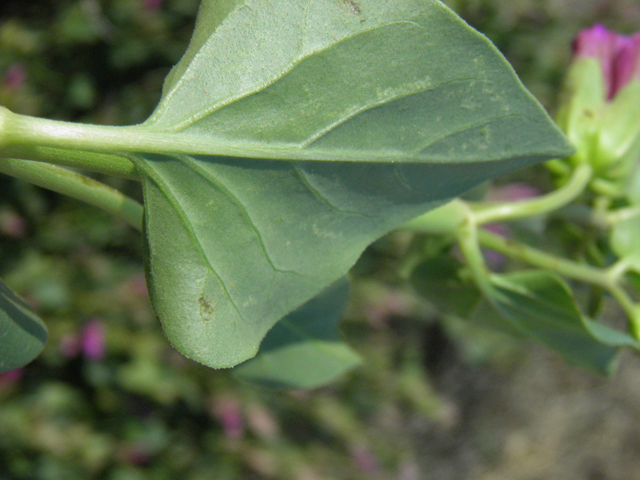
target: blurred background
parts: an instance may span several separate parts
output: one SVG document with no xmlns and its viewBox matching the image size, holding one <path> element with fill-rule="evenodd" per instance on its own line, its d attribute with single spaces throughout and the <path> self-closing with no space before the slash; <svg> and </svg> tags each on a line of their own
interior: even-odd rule
<svg viewBox="0 0 640 480">
<path fill-rule="evenodd" d="M 351 303 L 341 326 L 346 339 L 363 357 L 363 365 L 328 387 L 308 392 L 270 390 L 239 381 L 228 371 L 215 371 L 187 360 L 168 345 L 150 307 L 143 274 L 141 236 L 119 221 L 91 207 L 4 176 L 0 178 L 0 276 L 33 305 L 49 326 L 50 340 L 42 356 L 24 369 L 0 376 L 0 479 L 217 480 L 437 479 L 524 480 L 550 479 L 613 480 L 640 479 L 640 360 L 624 354 L 616 377 L 607 380 L 568 366 L 550 352 L 440 316 L 397 279 L 396 267 L 408 240 L 405 234 L 393 234 L 371 246 L 355 269 Z M 51 118 L 114 125 L 139 123 L 148 116 L 159 98 L 163 78 L 181 56 L 190 37 L 198 0 L 1 0 L 0 5 L 0 103 L 15 112 Z M 553 113 L 559 87 L 571 56 L 571 43 L 578 30 L 598 22 L 626 34 L 640 30 L 640 6 L 636 0 L 452 0 L 446 3 L 496 43 L 534 94 Z M 136 183 L 104 178 L 106 182 L 139 199 Z M 535 184 L 539 169 L 518 174 Z"/>
</svg>

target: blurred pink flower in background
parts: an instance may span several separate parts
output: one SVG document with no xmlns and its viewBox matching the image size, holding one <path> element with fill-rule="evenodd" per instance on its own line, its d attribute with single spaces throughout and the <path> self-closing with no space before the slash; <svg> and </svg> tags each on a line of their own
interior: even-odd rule
<svg viewBox="0 0 640 480">
<path fill-rule="evenodd" d="M 226 437 L 231 440 L 239 440 L 244 434 L 244 418 L 240 403 L 236 398 L 227 396 L 213 399 L 212 409 L 211 410 L 214 417 L 221 423 Z"/>
<path fill-rule="evenodd" d="M 516 182 L 508 184 L 495 186 L 490 189 L 485 198 L 486 201 L 503 202 L 513 201 L 512 202 L 524 200 L 536 197 L 540 195 L 540 191 L 537 189 L 525 183 Z"/>
<path fill-rule="evenodd" d="M 13 238 L 22 238 L 26 235 L 27 223 L 25 219 L 12 210 L 4 209 L 0 213 L 0 233 Z"/>
<path fill-rule="evenodd" d="M 105 331 L 103 323 L 99 320 L 95 319 L 85 325 L 82 336 L 82 351 L 87 358 L 93 360 L 99 360 L 103 358 L 105 354 Z"/>
<path fill-rule="evenodd" d="M 143 444 L 135 444 L 123 446 L 118 456 L 128 463 L 136 465 L 143 465 L 148 464 L 151 460 L 152 456 L 150 452 L 148 447 Z"/>
<path fill-rule="evenodd" d="M 17 369 L 5 373 L 0 375 L 0 389 L 8 387 L 17 383 L 21 378 L 23 373 L 22 369 Z"/>
<path fill-rule="evenodd" d="M 12 90 L 17 90 L 25 84 L 27 77 L 27 73 L 26 69 L 22 64 L 18 63 L 13 63 L 7 70 L 4 76 L 4 83 Z"/>
<path fill-rule="evenodd" d="M 524 183 L 515 182 L 509 184 L 493 186 L 484 199 L 489 202 L 516 202 L 525 200 L 539 196 L 540 194 L 539 190 Z M 483 249 L 486 262 L 492 269 L 497 270 L 504 268 L 507 259 L 501 254 L 491 250 Z M 508 225 L 501 223 L 497 224 L 488 224 L 483 226 L 484 229 L 499 236 L 506 237 L 509 235 L 509 230 Z"/>
<path fill-rule="evenodd" d="M 60 343 L 60 351 L 65 357 L 72 358 L 82 353 L 84 357 L 90 360 L 100 360 L 104 357 L 106 352 L 105 341 L 105 328 L 103 322 L 98 319 L 93 319 L 87 323 L 79 334 L 68 334 L 63 336 Z"/>
<path fill-rule="evenodd" d="M 380 477 L 381 473 L 382 473 L 378 459 L 363 445 L 356 445 L 351 448 L 351 456 L 354 463 L 368 478 L 373 478 Z"/>
<path fill-rule="evenodd" d="M 163 0 L 144 0 L 144 5 L 147 10 L 154 11 L 160 10 L 162 7 Z"/>
<path fill-rule="evenodd" d="M 574 43 L 574 55 L 576 59 L 585 58 L 595 58 L 599 60 L 601 65 L 608 99 L 612 99 L 631 79 L 640 80 L 640 32 L 630 36 L 625 36 L 606 29 L 603 25 L 598 24 L 593 27 L 580 32 Z"/>
</svg>

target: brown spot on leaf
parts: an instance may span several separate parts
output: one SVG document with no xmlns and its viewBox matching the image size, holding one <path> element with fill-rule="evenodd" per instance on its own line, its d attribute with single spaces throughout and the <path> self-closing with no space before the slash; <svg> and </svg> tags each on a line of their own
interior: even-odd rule
<svg viewBox="0 0 640 480">
<path fill-rule="evenodd" d="M 201 317 L 204 322 L 208 322 L 211 320 L 214 313 L 214 309 L 212 304 L 209 299 L 205 298 L 204 292 L 199 298 L 198 301 L 200 309 L 200 313 Z"/>
<path fill-rule="evenodd" d="M 356 15 L 360 15 L 362 13 L 360 5 L 355 1 L 353 0 L 343 0 L 345 5 L 347 6 L 352 13 Z"/>
</svg>

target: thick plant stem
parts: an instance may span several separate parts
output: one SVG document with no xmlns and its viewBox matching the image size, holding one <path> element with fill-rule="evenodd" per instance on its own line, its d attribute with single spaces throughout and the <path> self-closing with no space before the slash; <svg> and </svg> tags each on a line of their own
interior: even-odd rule
<svg viewBox="0 0 640 480">
<path fill-rule="evenodd" d="M 469 208 L 465 202 L 459 199 L 454 199 L 448 203 L 432 210 L 410 221 L 402 226 L 401 228 L 419 233 L 442 235 L 455 235 L 459 227 L 466 219 L 469 212 Z"/>
<path fill-rule="evenodd" d="M 134 165 L 129 159 L 124 156 L 54 148 L 34 146 L 24 146 L 22 147 L 11 147 L 0 151 L 0 155 L 4 157 L 32 160 L 81 169 L 95 173 L 115 176 L 132 180 L 141 180 Z"/>
<path fill-rule="evenodd" d="M 95 180 L 71 171 L 64 168 L 39 162 L 5 158 L 0 160 L 0 172 L 29 182 L 39 186 L 83 201 L 106 211 L 121 219 L 138 230 L 142 231 L 143 208 L 141 204 L 123 194 L 117 190 Z"/>
<path fill-rule="evenodd" d="M 567 205 L 580 195 L 588 185 L 593 176 L 593 168 L 587 164 L 580 164 L 574 171 L 568 182 L 560 188 L 548 194 L 528 200 L 506 203 L 500 203 L 496 205 L 482 204 L 474 207 L 475 220 L 479 225 L 483 224 L 501 222 L 543 215 L 553 212 Z"/>
</svg>

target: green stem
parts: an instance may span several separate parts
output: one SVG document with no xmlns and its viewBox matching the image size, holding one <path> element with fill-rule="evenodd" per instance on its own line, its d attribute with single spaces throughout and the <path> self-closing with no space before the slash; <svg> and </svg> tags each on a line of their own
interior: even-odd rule
<svg viewBox="0 0 640 480">
<path fill-rule="evenodd" d="M 460 224 L 457 233 L 457 238 L 460 249 L 466 260 L 470 270 L 476 283 L 480 289 L 488 298 L 492 298 L 492 289 L 490 275 L 480 248 L 479 239 L 479 230 L 474 215 L 469 208 L 464 222 Z"/>
<path fill-rule="evenodd" d="M 485 230 L 480 230 L 478 234 L 478 238 L 481 245 L 513 258 L 518 259 L 532 265 L 545 269 L 554 271 L 566 277 L 601 286 L 609 291 L 613 285 L 605 270 L 593 267 L 555 256 L 518 242 L 501 237 Z"/>
<path fill-rule="evenodd" d="M 32 161 L 27 161 L 20 159 L 5 159 L 0 159 L 0 173 L 4 173 L 56 192 L 64 194 L 103 209 L 126 222 L 138 230 L 142 231 L 143 208 L 141 204 L 110 187 L 95 180 L 58 166 Z"/>
<path fill-rule="evenodd" d="M 640 207 L 634 206 L 611 211 L 604 214 L 604 217 L 608 223 L 612 226 L 624 221 L 640 216 Z"/>
<path fill-rule="evenodd" d="M 404 224 L 401 228 L 419 233 L 443 235 L 447 234 L 451 235 L 455 235 L 461 224 L 466 221 L 467 216 L 469 212 L 469 207 L 465 202 L 459 199 L 454 199 L 448 203 L 434 209 Z"/>
<path fill-rule="evenodd" d="M 1 150 L 0 153 L 3 157 L 15 158 L 45 162 L 58 165 L 81 169 L 100 174 L 111 175 L 133 180 L 139 180 L 139 176 L 135 167 L 131 161 L 124 156 L 73 150 L 68 150 L 55 148 L 35 146 L 23 146 L 21 147 L 11 147 Z"/>
<path fill-rule="evenodd" d="M 624 290 L 624 289 L 617 285 L 613 285 L 609 290 L 609 291 L 626 313 L 633 336 L 637 339 L 640 339 L 640 318 L 638 314 L 638 307 L 631 299 Z"/>
<path fill-rule="evenodd" d="M 548 194 L 528 200 L 508 203 L 490 204 L 478 204 L 473 207 L 476 221 L 479 225 L 519 219 L 547 214 L 567 205 L 580 195 L 588 185 L 592 177 L 593 169 L 587 164 L 580 164 L 574 171 L 568 182 L 560 188 Z"/>
</svg>

